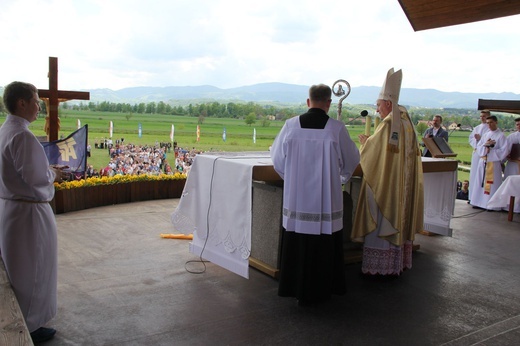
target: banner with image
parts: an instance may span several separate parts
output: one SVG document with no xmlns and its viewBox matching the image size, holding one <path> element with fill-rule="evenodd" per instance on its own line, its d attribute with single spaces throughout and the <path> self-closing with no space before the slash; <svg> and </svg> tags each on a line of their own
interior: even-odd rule
<svg viewBox="0 0 520 346">
<path fill-rule="evenodd" d="M 62 165 L 69 167 L 65 170 L 77 175 L 82 174 L 86 171 L 87 159 L 88 124 L 82 127 L 63 139 L 50 142 L 41 142 L 50 165 Z"/>
</svg>

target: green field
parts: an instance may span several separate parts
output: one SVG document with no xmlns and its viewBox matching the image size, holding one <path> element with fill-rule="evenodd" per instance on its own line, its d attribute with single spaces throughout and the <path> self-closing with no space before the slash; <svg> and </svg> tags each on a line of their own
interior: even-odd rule
<svg viewBox="0 0 520 346">
<path fill-rule="evenodd" d="M 175 140 L 179 147 L 187 149 L 194 148 L 205 151 L 267 151 L 283 125 L 283 121 L 270 121 L 268 126 L 262 126 L 260 121 L 250 126 L 245 124 L 244 120 L 224 118 L 205 118 L 203 122 L 199 124 L 199 118 L 186 116 L 129 114 L 85 111 L 60 110 L 60 136 L 65 137 L 77 129 L 77 118 L 83 125 L 88 124 L 89 130 L 89 141 L 92 147 L 92 156 L 88 161 L 98 170 L 109 162 L 108 150 L 94 149 L 96 142 L 100 142 L 109 137 L 109 122 L 112 121 L 114 125 L 112 140 L 124 138 L 125 144 L 148 144 L 152 145 L 158 142 L 169 142 L 171 125 L 175 125 Z M 450 146 L 458 155 L 455 159 L 463 165 L 469 166 L 471 159 L 471 148 L 468 143 L 469 132 L 455 131 L 450 135 Z M 30 125 L 30 129 L 38 136 L 44 136 L 44 115 Z M 365 127 L 361 125 L 355 125 L 348 128 L 350 135 L 359 146 L 357 136 L 364 131 Z M 459 180 L 469 179 L 469 173 L 459 170 Z M 200 141 L 196 140 L 196 125 L 200 125 Z M 142 137 L 138 136 L 138 123 L 142 124 Z M 173 162 L 173 152 L 167 154 L 168 161 Z M 226 142 L 222 138 L 223 128 L 226 128 Z M 256 143 L 253 143 L 253 129 L 256 129 Z M 0 123 L 4 122 L 5 116 L 0 118 Z"/>
</svg>

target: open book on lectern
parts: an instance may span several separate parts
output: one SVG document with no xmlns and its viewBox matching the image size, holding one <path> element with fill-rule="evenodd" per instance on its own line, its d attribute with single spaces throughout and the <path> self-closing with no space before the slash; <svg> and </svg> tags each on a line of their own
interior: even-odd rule
<svg viewBox="0 0 520 346">
<path fill-rule="evenodd" d="M 432 137 L 428 138 L 423 138 L 423 141 L 426 147 L 434 158 L 454 157 L 458 155 L 452 151 L 452 150 L 444 138 L 440 137 Z"/>
</svg>

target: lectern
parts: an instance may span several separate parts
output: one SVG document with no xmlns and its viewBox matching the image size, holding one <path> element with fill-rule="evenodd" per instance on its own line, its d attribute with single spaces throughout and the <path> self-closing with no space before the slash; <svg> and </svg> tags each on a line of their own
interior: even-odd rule
<svg viewBox="0 0 520 346">
<path fill-rule="evenodd" d="M 440 137 L 431 137 L 429 138 L 424 138 L 422 139 L 426 147 L 434 158 L 454 157 L 458 155 L 452 151 L 452 150 L 444 138 Z"/>
</svg>

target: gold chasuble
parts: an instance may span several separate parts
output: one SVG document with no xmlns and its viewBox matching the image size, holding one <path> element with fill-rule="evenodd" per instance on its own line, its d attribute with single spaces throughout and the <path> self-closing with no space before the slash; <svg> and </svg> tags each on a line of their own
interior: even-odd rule
<svg viewBox="0 0 520 346">
<path fill-rule="evenodd" d="M 360 164 L 363 172 L 363 177 L 352 234 L 353 241 L 363 241 L 364 236 L 374 231 L 379 227 L 379 237 L 397 246 L 402 246 L 407 241 L 413 241 L 416 232 L 423 230 L 423 211 L 424 207 L 423 188 L 423 178 L 421 154 L 413 125 L 405 108 L 399 107 L 401 117 L 401 126 L 398 141 L 398 152 L 393 152 L 388 148 L 392 125 L 392 112 L 384 118 L 372 136 L 368 138 L 360 150 L 361 158 Z M 381 226 L 377 224 L 379 210 L 384 218 Z"/>
</svg>

